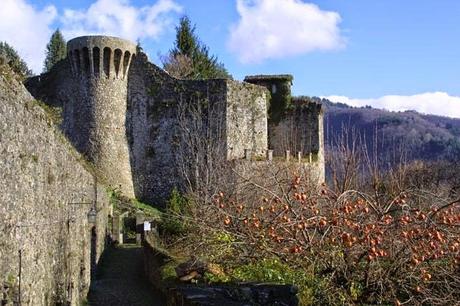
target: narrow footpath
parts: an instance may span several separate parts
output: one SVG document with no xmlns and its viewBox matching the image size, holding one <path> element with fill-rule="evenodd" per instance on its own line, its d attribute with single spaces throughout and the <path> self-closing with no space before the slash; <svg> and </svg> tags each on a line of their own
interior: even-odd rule
<svg viewBox="0 0 460 306">
<path fill-rule="evenodd" d="M 143 267 L 143 257 L 142 248 L 138 246 L 125 244 L 117 247 L 109 248 L 104 253 L 101 261 L 97 268 L 96 279 L 92 282 L 88 298 L 89 306 L 124 305 L 142 306 L 146 305 L 153 306 L 162 306 L 166 304 L 164 299 L 160 293 L 154 290 L 145 277 Z"/>
</svg>

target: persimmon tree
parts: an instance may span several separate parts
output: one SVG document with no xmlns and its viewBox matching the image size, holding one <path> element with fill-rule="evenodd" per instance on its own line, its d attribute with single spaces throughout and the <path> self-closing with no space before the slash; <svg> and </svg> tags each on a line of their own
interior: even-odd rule
<svg viewBox="0 0 460 306">
<path fill-rule="evenodd" d="M 297 171 L 289 183 L 281 180 L 282 174 L 287 175 L 288 171 L 284 170 L 271 173 L 278 177 L 277 188 L 267 188 L 249 179 L 245 181 L 247 189 L 242 188 L 237 192 L 219 192 L 214 195 L 211 206 L 197 206 L 195 219 L 197 228 L 210 235 L 214 232 L 226 233 L 231 239 L 232 251 L 219 259 L 223 262 L 234 260 L 245 263 L 275 256 L 298 268 L 312 270 L 317 275 L 328 280 L 328 288 L 331 294 L 336 290 L 342 292 L 354 292 L 347 297 L 348 302 L 371 303 L 391 302 L 414 305 L 419 304 L 444 305 L 458 300 L 460 291 L 460 199 L 447 201 L 433 194 L 414 189 L 402 190 L 392 198 L 376 201 L 374 194 L 351 190 L 335 193 L 324 185 L 319 190 L 312 185 L 306 172 Z M 203 248 L 205 241 L 198 245 Z"/>
</svg>

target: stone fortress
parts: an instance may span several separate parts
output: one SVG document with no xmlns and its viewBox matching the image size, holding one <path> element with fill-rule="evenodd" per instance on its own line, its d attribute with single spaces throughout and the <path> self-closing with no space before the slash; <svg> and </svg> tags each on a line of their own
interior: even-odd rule
<svg viewBox="0 0 460 306">
<path fill-rule="evenodd" d="M 248 158 L 259 160 L 269 157 L 279 160 L 291 155 L 291 161 L 301 160 L 309 162 L 319 181 L 324 181 L 324 168 L 323 117 L 321 105 L 301 98 L 291 98 L 292 75 L 269 75 L 249 76 L 242 82 L 226 79 L 198 80 L 177 80 L 160 68 L 149 62 L 145 54 L 136 50 L 135 44 L 119 38 L 103 36 L 83 36 L 68 41 L 68 58 L 59 63 L 48 73 L 29 80 L 27 87 L 34 97 L 50 105 L 63 107 L 62 130 L 74 147 L 90 161 L 110 185 L 120 188 L 125 195 L 155 204 L 165 200 L 174 186 L 180 184 L 176 157 L 177 143 L 178 108 L 180 103 L 195 103 L 204 98 L 215 111 L 211 113 L 220 118 L 213 128 L 222 130 L 225 136 L 221 140 L 228 161 Z"/>
<path fill-rule="evenodd" d="M 4 305 L 80 305 L 86 298 L 91 281 L 95 276 L 95 268 L 110 236 L 114 239 L 115 218 L 106 190 L 107 184 L 119 188 L 126 195 L 160 207 L 168 197 L 173 187 L 183 187 L 178 157 L 186 132 L 177 127 L 191 128 L 196 120 L 205 122 L 203 134 L 216 134 L 213 145 L 219 148 L 218 155 L 227 162 L 245 165 L 247 169 L 263 169 L 275 163 L 302 165 L 309 168 L 319 183 L 324 180 L 323 116 L 321 106 L 306 99 L 291 97 L 292 75 L 246 77 L 245 82 L 224 79 L 202 80 L 178 80 L 147 60 L 147 56 L 127 40 L 103 36 L 84 36 L 68 41 L 68 56 L 53 67 L 50 72 L 28 79 L 24 86 L 5 65 L 0 63 L 0 179 L 0 302 Z M 62 109 L 62 122 L 57 127 L 47 109 L 51 106 Z M 202 107 L 199 117 L 187 111 Z"/>
</svg>

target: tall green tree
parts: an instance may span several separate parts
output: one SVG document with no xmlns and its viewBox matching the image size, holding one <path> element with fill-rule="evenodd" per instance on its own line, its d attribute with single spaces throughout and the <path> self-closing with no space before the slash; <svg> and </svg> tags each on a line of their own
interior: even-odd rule
<svg viewBox="0 0 460 306">
<path fill-rule="evenodd" d="M 48 71 L 58 62 L 66 57 L 67 50 L 66 47 L 66 42 L 64 38 L 59 29 L 57 29 L 52 35 L 49 42 L 46 47 L 46 57 L 44 63 L 44 72 Z"/>
<path fill-rule="evenodd" d="M 32 76 L 32 71 L 28 67 L 26 63 L 19 55 L 15 49 L 6 42 L 0 42 L 0 55 L 1 61 L 9 65 L 14 72 L 22 77 Z"/>
<path fill-rule="evenodd" d="M 218 61 L 217 57 L 209 53 L 209 48 L 201 42 L 195 32 L 195 27 L 187 16 L 185 16 L 180 19 L 180 23 L 176 28 L 176 38 L 173 49 L 170 50 L 168 55 L 162 59 L 164 69 L 177 77 L 187 79 L 198 79 L 221 78 L 232 78 L 222 63 Z M 182 67 L 181 65 L 186 65 L 186 67 Z"/>
</svg>

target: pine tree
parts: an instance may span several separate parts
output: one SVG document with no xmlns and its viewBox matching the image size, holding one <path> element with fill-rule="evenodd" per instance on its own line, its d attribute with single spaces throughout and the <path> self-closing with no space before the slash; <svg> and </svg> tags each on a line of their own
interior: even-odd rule
<svg viewBox="0 0 460 306">
<path fill-rule="evenodd" d="M 44 63 L 44 72 L 48 72 L 55 64 L 66 57 L 66 42 L 64 38 L 59 29 L 57 29 L 52 35 L 48 44 L 46 48 L 46 57 Z"/>
<path fill-rule="evenodd" d="M 176 27 L 176 38 L 173 49 L 169 51 L 169 55 L 162 59 L 164 69 L 168 71 L 183 71 L 186 75 L 174 75 L 177 77 L 188 79 L 198 79 L 221 78 L 232 78 L 222 63 L 218 62 L 217 57 L 209 54 L 209 48 L 201 42 L 195 33 L 195 26 L 192 26 L 190 19 L 186 16 L 185 16 L 180 19 L 179 26 Z M 177 67 L 176 66 L 182 63 L 189 65 L 191 62 L 192 69 Z"/>
<path fill-rule="evenodd" d="M 28 67 L 25 61 L 22 59 L 20 57 L 16 50 L 6 42 L 0 42 L 0 55 L 1 61 L 9 65 L 14 72 L 22 77 L 27 77 L 32 75 L 32 71 Z"/>
</svg>

